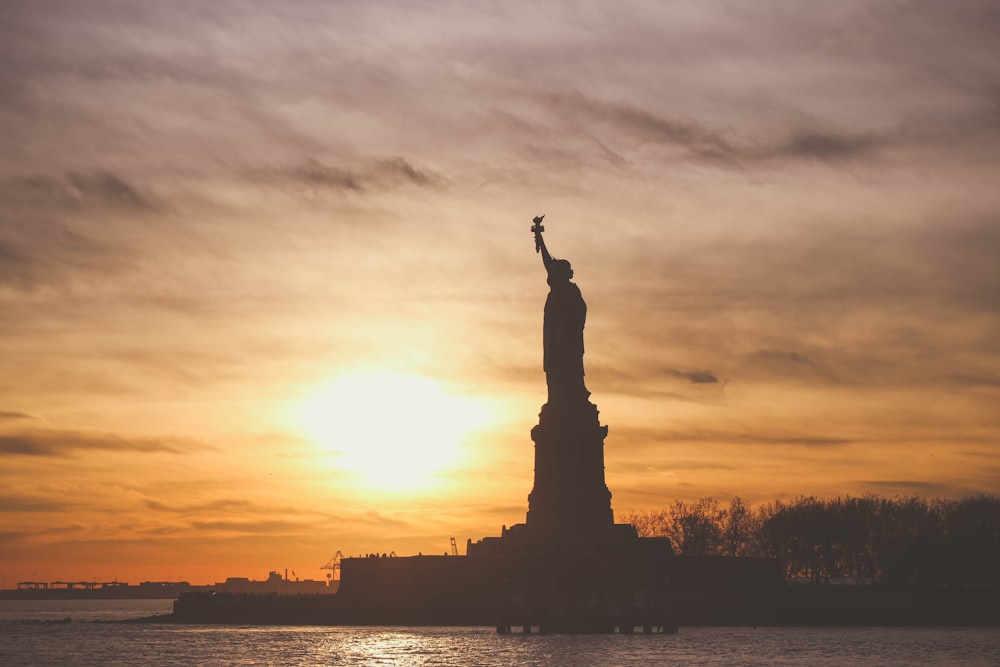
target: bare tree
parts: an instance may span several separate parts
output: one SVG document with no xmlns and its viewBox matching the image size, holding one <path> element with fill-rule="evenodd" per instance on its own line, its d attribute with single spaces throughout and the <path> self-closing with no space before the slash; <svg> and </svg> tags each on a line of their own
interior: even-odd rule
<svg viewBox="0 0 1000 667">
<path fill-rule="evenodd" d="M 759 530 L 757 517 L 753 512 L 751 507 L 737 495 L 730 500 L 729 508 L 723 512 L 722 527 L 722 554 L 730 556 L 753 556 Z"/>
</svg>

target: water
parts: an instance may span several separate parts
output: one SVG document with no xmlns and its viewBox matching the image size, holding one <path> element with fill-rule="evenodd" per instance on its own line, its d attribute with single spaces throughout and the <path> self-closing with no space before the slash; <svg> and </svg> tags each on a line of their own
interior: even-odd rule
<svg viewBox="0 0 1000 667">
<path fill-rule="evenodd" d="M 93 601 L 0 601 L 0 664 L 6 665 L 443 665 L 582 665 L 607 666 L 670 665 L 996 665 L 1000 664 L 1000 628 L 682 628 L 677 635 L 498 636 L 492 628 L 380 628 L 124 624 L 103 622 L 170 612 L 170 600 L 97 600 Z"/>
</svg>

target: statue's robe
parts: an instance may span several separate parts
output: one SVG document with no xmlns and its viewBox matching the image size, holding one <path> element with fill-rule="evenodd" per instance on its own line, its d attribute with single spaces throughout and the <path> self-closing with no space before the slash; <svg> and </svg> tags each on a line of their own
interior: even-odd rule
<svg viewBox="0 0 1000 667">
<path fill-rule="evenodd" d="M 546 374 L 550 401 L 565 402 L 588 399 L 589 393 L 584 386 L 584 370 L 583 361 L 584 349 L 583 332 L 585 324 L 587 309 L 580 290 L 574 283 L 565 280 L 552 283 L 544 308 L 543 341 L 544 350 L 543 367 Z"/>
</svg>

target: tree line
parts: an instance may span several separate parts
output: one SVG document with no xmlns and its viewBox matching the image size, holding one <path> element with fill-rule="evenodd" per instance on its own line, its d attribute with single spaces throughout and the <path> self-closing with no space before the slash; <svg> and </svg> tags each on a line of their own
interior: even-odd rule
<svg viewBox="0 0 1000 667">
<path fill-rule="evenodd" d="M 978 495 L 959 499 L 887 498 L 874 495 L 828 499 L 801 496 L 791 501 L 778 500 L 753 506 L 736 496 L 725 506 L 709 496 L 693 502 L 677 501 L 666 509 L 625 513 L 620 519 L 635 526 L 641 536 L 668 536 L 679 556 L 765 557 L 779 559 L 789 581 L 808 581 L 816 585 L 847 577 L 858 582 L 894 586 L 934 586 L 938 585 L 996 587 L 1000 581 L 1000 496 Z"/>
</svg>

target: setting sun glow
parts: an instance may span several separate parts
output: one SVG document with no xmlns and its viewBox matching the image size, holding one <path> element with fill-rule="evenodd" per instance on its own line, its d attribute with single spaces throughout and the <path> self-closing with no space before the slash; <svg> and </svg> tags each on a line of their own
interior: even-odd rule
<svg viewBox="0 0 1000 667">
<path fill-rule="evenodd" d="M 462 446 L 473 432 L 483 427 L 488 414 L 486 406 L 478 399 L 449 394 L 439 382 L 423 377 L 386 372 L 372 373 L 365 372 L 342 376 L 322 388 L 302 405 L 300 423 L 311 439 L 334 455 L 333 465 L 356 474 L 359 486 L 387 491 L 408 491 L 433 485 L 436 475 L 455 467 L 461 459 Z"/>
</svg>

